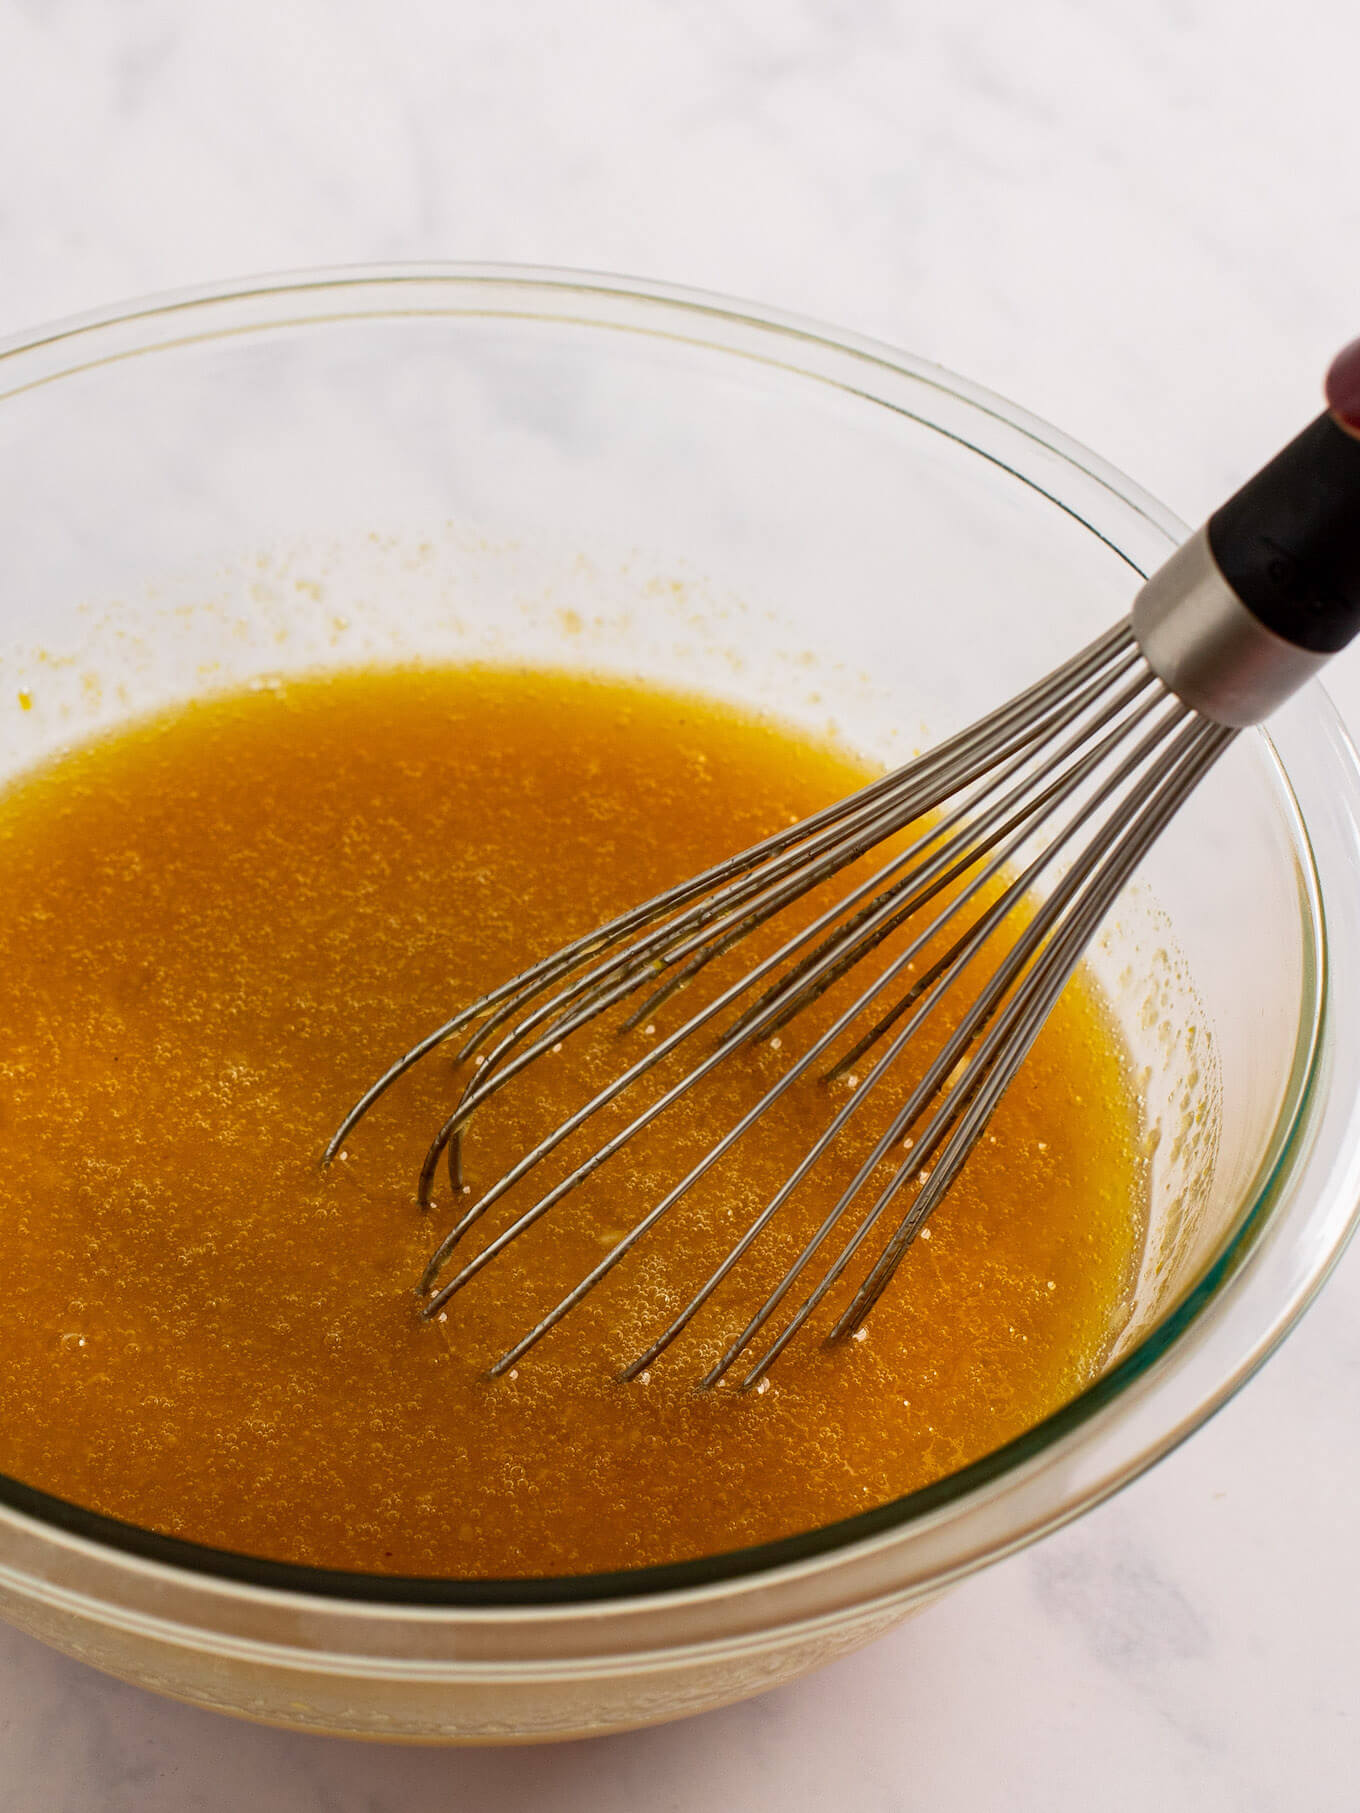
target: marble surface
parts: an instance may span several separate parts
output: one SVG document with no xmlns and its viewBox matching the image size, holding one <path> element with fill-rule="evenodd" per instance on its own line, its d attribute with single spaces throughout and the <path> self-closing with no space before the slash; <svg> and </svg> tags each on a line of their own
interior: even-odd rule
<svg viewBox="0 0 1360 1813">
<path fill-rule="evenodd" d="M 1140 0 L 913 0 L 321 0 L 185 8 L 169 0 L 0 0 L 0 333 L 140 291 L 300 264 L 417 258 L 509 259 L 615 269 L 746 294 L 881 335 L 995 386 L 1094 446 L 1194 520 L 1312 411 L 1325 358 L 1360 327 L 1360 119 L 1354 103 L 1360 18 L 1352 0 Z M 1360 1251 L 1262 1376 L 1190 1444 L 1098 1513 L 966 1585 L 901 1633 L 793 1688 L 684 1726 L 543 1751 L 383 1751 L 235 1725 L 125 1688 L 0 1630 L 0 1812 L 385 1813 L 424 1807 L 606 1813 L 707 1808 L 962 1813 L 1001 1809 L 1339 1813 L 1360 1804 L 1360 1559 L 1351 1507 L 1360 1488 Z M 1360 729 L 1360 657 L 1336 668 L 1333 692 Z"/>
</svg>

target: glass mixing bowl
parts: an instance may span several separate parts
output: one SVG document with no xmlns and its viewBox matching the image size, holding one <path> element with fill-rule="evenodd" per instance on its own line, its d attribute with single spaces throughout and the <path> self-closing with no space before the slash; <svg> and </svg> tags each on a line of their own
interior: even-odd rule
<svg viewBox="0 0 1360 1813">
<path fill-rule="evenodd" d="M 418 656 L 567 662 L 695 684 L 777 712 L 889 761 L 975 717 L 1115 620 L 1185 530 L 1127 480 L 1018 410 L 941 371 L 877 345 L 731 302 L 623 282 L 539 271 L 421 268 L 315 274 L 186 294 L 56 326 L 0 349 L 0 775 L 119 718 L 203 690 L 317 666 Z M 1350 1130 L 1360 1079 L 1360 903 L 1356 759 L 1324 694 L 1313 686 L 1261 734 L 1241 738 L 1154 852 L 1094 953 L 1146 1087 L 1154 1222 L 1130 1322 L 1097 1383 L 1024 1437 L 938 1484 L 852 1519 L 770 1545 L 632 1573 L 507 1581 L 413 1580 L 312 1571 L 171 1541 L 0 1479 L 0 1610 L 16 1624 L 111 1672 L 199 1703 L 317 1730 L 437 1742 L 582 1735 L 699 1711 L 785 1680 L 868 1639 L 976 1568 L 1076 1515 L 1136 1475 L 1202 1423 L 1266 1358 L 1317 1290 L 1352 1230 L 1360 1162 Z"/>
</svg>

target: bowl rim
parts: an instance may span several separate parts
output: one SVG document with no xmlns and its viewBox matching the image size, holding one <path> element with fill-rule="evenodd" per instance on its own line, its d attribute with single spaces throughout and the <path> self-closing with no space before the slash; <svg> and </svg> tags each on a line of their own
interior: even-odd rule
<svg viewBox="0 0 1360 1813">
<path fill-rule="evenodd" d="M 1305 933 L 1311 920 L 1316 1010 L 1301 1037 L 1289 1086 L 1248 1210 L 1192 1287 L 1105 1373 L 1049 1417 L 964 1468 L 871 1510 L 796 1535 L 680 1562 L 605 1572 L 502 1579 L 429 1578 L 314 1567 L 213 1548 L 95 1512 L 0 1474 L 0 1507 L 104 1553 L 111 1550 L 156 1568 L 279 1595 L 422 1610 L 543 1611 L 720 1589 L 876 1547 L 976 1498 L 997 1481 L 1055 1458 L 1173 1351 L 1249 1260 L 1305 1142 L 1327 1015 L 1329 968 L 1320 878 L 1308 831 L 1281 759 L 1273 757 L 1294 821 L 1303 869 Z M 170 350 L 175 345 L 277 327 L 416 314 L 466 314 L 467 310 L 396 307 L 408 285 L 536 293 L 545 301 L 572 296 L 654 307 L 669 325 L 631 328 L 741 358 L 758 356 L 715 335 L 723 327 L 771 340 L 764 362 L 807 376 L 821 376 L 796 357 L 799 347 L 934 389 L 1093 482 L 1122 510 L 1142 517 L 1169 549 L 1189 532 L 1173 513 L 1089 448 L 982 386 L 885 343 L 784 311 L 698 289 L 602 273 L 518 264 L 424 262 L 307 269 L 182 288 L 84 312 L 0 339 L 0 402 L 101 365 Z M 1196 1407 L 1100 1482 L 953 1571 L 968 1572 L 1079 1514 L 1153 1466 L 1234 1395 L 1275 1349 L 1322 1286 L 1360 1219 L 1358 1202 L 1335 1238 L 1256 1344 Z M 913 419 L 993 463 L 1079 522 L 1143 577 L 1140 562 L 1073 504 L 995 451 L 923 414 Z M 224 305 L 307 299 L 308 312 L 216 327 L 206 317 Z M 1350 791 L 1360 805 L 1360 765 L 1329 700 L 1316 684 L 1308 690 L 1314 713 L 1350 765 Z M 391 292 L 392 308 L 345 308 L 344 295 L 376 288 Z M 494 309 L 499 317 L 583 320 L 544 305 L 534 310 Z M 864 401 L 913 415 L 874 391 L 841 381 Z M 119 329 L 151 330 L 143 345 L 117 344 Z M 630 327 L 595 314 L 590 323 L 609 332 Z M 22 362 L 37 355 L 45 368 L 26 376 Z"/>
</svg>

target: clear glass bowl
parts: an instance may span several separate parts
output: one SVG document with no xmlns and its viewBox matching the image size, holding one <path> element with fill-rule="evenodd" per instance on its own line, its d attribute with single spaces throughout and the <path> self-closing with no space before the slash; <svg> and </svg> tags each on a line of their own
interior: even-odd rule
<svg viewBox="0 0 1360 1813">
<path fill-rule="evenodd" d="M 563 661 L 697 684 L 841 734 L 886 762 L 970 720 L 1124 613 L 1137 583 L 1185 532 L 1163 509 L 1082 449 L 977 388 L 885 348 L 736 303 L 626 282 L 527 270 L 417 268 L 308 275 L 176 296 L 53 327 L 0 348 L 0 775 L 106 723 L 192 692 L 324 664 L 421 656 Z M 152 1688 L 261 1719 L 350 1734 L 464 1742 L 578 1735 L 676 1716 L 760 1690 L 867 1640 L 965 1574 L 1082 1512 L 1183 1440 L 1251 1375 L 1307 1305 L 1352 1231 L 1360 1161 L 1350 1129 L 1360 1082 L 1360 878 L 1356 757 L 1323 693 L 1312 687 L 1263 734 L 1241 738 L 1155 851 L 1095 954 L 1144 1074 L 1154 1128 L 1154 1229 L 1131 1323 L 1099 1381 L 1025 1437 L 921 1493 L 781 1543 L 633 1573 L 500 1582 L 402 1580 L 308 1570 L 173 1542 L 0 1479 L 0 1611 L 69 1652 Z"/>
</svg>

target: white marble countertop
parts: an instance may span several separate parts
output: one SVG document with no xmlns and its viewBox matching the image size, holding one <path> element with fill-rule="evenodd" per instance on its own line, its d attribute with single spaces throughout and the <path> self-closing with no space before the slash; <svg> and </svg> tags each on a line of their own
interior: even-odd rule
<svg viewBox="0 0 1360 1813">
<path fill-rule="evenodd" d="M 1312 411 L 1327 356 L 1360 329 L 1360 13 L 1352 0 L 1141 0 L 591 0 L 252 0 L 192 9 L 168 0 L 0 0 L 0 333 L 145 290 L 304 264 L 419 258 L 511 259 L 619 270 L 743 294 L 878 334 L 993 386 L 1087 441 L 1194 521 Z M 1353 1252 L 1304 1324 L 1258 1380 L 1190 1444 L 1098 1513 L 968 1584 L 894 1636 L 792 1688 L 679 1727 L 544 1750 L 389 1751 L 241 1726 L 121 1686 L 0 1629 L 0 1811 L 70 1813 L 393 1813 L 421 1807 L 583 1813 L 863 1809 L 988 1813 L 995 1809 L 1322 1813 L 1360 1806 L 1360 1551 L 1352 1508 L 1360 1489 L 1360 1252 Z M 1360 657 L 1333 681 L 1352 727 L 1360 727 Z"/>
</svg>

